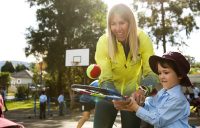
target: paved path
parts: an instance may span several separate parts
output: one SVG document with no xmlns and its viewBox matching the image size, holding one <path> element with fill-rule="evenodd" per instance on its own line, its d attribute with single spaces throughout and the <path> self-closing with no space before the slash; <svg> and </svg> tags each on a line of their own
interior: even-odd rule
<svg viewBox="0 0 200 128">
<path fill-rule="evenodd" d="M 17 123 L 19 123 L 25 126 L 25 128 L 76 128 L 77 123 L 78 121 L 81 117 L 81 112 L 79 112 L 77 111 L 70 114 L 67 114 L 63 116 L 58 116 L 57 112 L 51 112 L 52 114 L 48 116 L 47 117 L 45 120 L 40 120 L 38 114 L 37 114 L 35 118 L 35 113 L 34 115 L 33 110 L 27 109 L 29 110 L 21 110 L 9 111 L 5 113 L 5 118 L 6 118 L 13 121 Z M 92 113 L 90 120 L 88 121 L 84 124 L 83 128 L 92 128 L 93 126 L 93 122 L 94 116 Z M 118 115 L 115 125 L 114 124 L 113 128 L 121 128 L 120 120 Z"/>
<path fill-rule="evenodd" d="M 47 119 L 43 120 L 40 120 L 37 114 L 35 118 L 35 116 L 33 112 L 34 111 L 29 109 L 27 110 L 21 110 L 9 111 L 5 113 L 5 117 L 13 121 L 21 124 L 25 126 L 25 128 L 76 128 L 77 123 L 78 121 L 81 117 L 81 113 L 77 111 L 70 114 L 67 114 L 63 116 L 59 116 L 58 117 L 57 112 L 51 112 L 52 114 L 52 116 L 47 116 Z M 190 123 L 197 126 L 199 126 L 195 128 L 200 128 L 200 117 L 195 116 L 191 116 L 193 117 L 190 117 Z M 83 128 L 92 128 L 93 126 L 93 121 L 94 117 L 92 113 L 90 120 L 88 121 L 84 124 Z M 114 128 L 121 128 L 120 119 L 119 114 L 113 127 Z"/>
</svg>

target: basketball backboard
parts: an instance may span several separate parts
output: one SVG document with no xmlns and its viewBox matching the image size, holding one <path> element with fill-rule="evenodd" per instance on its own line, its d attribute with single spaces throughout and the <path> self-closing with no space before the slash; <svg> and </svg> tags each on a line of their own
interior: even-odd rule
<svg viewBox="0 0 200 128">
<path fill-rule="evenodd" d="M 89 49 L 69 49 L 71 50 L 66 50 L 66 55 L 65 66 L 88 66 L 89 64 Z"/>
</svg>

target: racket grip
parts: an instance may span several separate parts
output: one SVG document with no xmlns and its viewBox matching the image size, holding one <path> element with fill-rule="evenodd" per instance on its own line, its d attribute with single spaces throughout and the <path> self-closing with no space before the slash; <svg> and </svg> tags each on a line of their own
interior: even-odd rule
<svg viewBox="0 0 200 128">
<path fill-rule="evenodd" d="M 125 98 L 123 97 L 118 97 L 108 96 L 104 98 L 107 100 L 123 100 L 124 102 Z"/>
</svg>

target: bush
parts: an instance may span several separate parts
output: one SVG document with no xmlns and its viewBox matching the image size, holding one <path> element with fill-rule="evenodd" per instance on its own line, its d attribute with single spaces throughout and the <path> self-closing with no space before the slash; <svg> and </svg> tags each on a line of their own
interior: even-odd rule
<svg viewBox="0 0 200 128">
<path fill-rule="evenodd" d="M 24 85 L 21 85 L 17 87 L 17 94 L 16 92 L 15 97 L 18 99 L 16 100 L 21 100 L 28 99 L 28 96 L 29 92 L 28 87 Z"/>
</svg>

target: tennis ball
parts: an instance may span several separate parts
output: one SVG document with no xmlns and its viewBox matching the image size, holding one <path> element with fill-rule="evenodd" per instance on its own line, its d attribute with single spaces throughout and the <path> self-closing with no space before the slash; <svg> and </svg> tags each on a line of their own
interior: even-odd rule
<svg viewBox="0 0 200 128">
<path fill-rule="evenodd" d="M 92 64 L 88 66 L 87 69 L 86 73 L 89 78 L 91 79 L 95 79 L 99 77 L 101 73 L 101 70 L 99 65 L 95 64 Z"/>
</svg>

